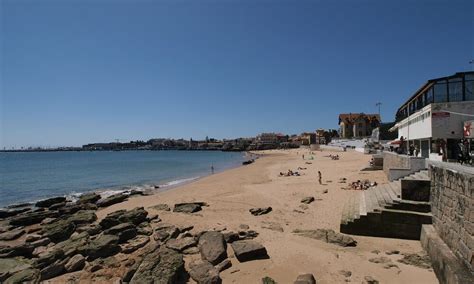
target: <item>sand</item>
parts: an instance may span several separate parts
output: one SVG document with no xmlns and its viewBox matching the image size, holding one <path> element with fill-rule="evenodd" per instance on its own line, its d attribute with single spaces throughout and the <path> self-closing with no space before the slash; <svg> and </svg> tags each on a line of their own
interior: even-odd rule
<svg viewBox="0 0 474 284">
<path fill-rule="evenodd" d="M 280 283 L 292 283 L 300 273 L 312 273 L 319 283 L 343 283 L 347 280 L 357 283 L 364 283 L 365 276 L 370 276 L 383 283 L 438 283 L 434 271 L 396 262 L 402 255 L 386 255 L 385 251 L 398 250 L 402 253 L 417 253 L 423 251 L 419 241 L 356 236 L 352 236 L 359 244 L 355 247 L 342 247 L 293 234 L 293 229 L 309 229 L 326 228 L 338 231 L 344 203 L 356 191 L 340 189 L 344 184 L 337 183 L 339 179 L 345 177 L 349 182 L 361 179 L 386 183 L 387 179 L 382 171 L 363 172 L 359 170 L 367 165 L 371 157 L 354 151 L 339 153 L 341 159 L 336 161 L 326 157 L 332 152 L 316 152 L 311 156 L 309 150 L 296 149 L 285 151 L 281 150 L 263 151 L 258 154 L 265 154 L 253 164 L 233 169 L 209 176 L 189 184 L 150 196 L 140 196 L 98 211 L 99 220 L 109 213 L 119 209 L 131 209 L 138 206 L 143 206 L 151 213 L 158 213 L 162 221 L 178 225 L 194 225 L 193 232 L 225 228 L 229 231 L 238 231 L 239 224 L 245 224 L 260 234 L 255 240 L 264 245 L 268 252 L 270 259 L 240 263 L 233 257 L 232 249 L 228 246 L 228 253 L 231 257 L 232 267 L 222 272 L 221 276 L 224 283 L 260 283 L 262 277 L 268 276 Z M 201 201 L 210 204 L 198 213 L 190 214 L 156 211 L 148 207 L 161 203 L 165 203 L 172 207 L 175 203 Z M 370 258 L 388 256 L 397 267 L 385 269 L 384 264 L 368 262 Z M 249 208 L 271 206 L 274 210 L 266 215 L 254 216 L 249 213 Z M 278 173 L 296 169 L 304 166 L 307 170 L 301 170 L 302 176 L 278 177 Z M 266 222 L 273 222 L 283 226 L 284 232 L 270 230 L 260 227 Z M 307 210 L 300 208 L 302 197 L 314 196 L 317 200 L 309 205 Z M 323 185 L 318 184 L 317 170 L 322 172 Z M 341 274 L 341 270 L 351 271 L 353 276 L 347 277 Z M 187 264 L 199 255 L 185 257 Z M 313 155 L 314 160 L 302 160 L 302 153 L 307 159 Z M 378 249 L 381 254 L 372 253 Z"/>
</svg>

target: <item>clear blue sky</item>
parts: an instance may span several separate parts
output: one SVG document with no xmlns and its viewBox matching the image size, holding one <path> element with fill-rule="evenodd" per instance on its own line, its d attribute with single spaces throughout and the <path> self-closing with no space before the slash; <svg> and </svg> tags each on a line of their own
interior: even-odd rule
<svg viewBox="0 0 474 284">
<path fill-rule="evenodd" d="M 461 1 L 348 1 L 140 1 L 84 0 L 44 1 L 1 0 L 1 87 L 0 91 L 1 147 L 79 145 L 90 142 L 102 142 L 117 139 L 147 139 L 155 137 L 187 138 L 252 136 L 264 131 L 276 131 L 290 134 L 322 128 L 336 128 L 338 114 L 344 112 L 377 112 L 375 102 L 381 101 L 383 121 L 393 121 L 397 107 L 428 79 L 472 69 L 468 62 L 474 58 L 474 1 Z"/>
</svg>

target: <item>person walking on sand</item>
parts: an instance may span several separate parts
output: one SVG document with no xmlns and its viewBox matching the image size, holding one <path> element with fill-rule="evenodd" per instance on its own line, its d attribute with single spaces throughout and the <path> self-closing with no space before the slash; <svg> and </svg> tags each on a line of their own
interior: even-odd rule
<svg viewBox="0 0 474 284">
<path fill-rule="evenodd" d="M 304 155 L 303 153 L 302 158 L 304 161 Z"/>
<path fill-rule="evenodd" d="M 318 178 L 319 184 L 322 184 L 322 175 L 320 171 L 318 171 Z"/>
<path fill-rule="evenodd" d="M 211 174 L 214 174 L 214 168 L 212 164 L 211 167 Z"/>
</svg>

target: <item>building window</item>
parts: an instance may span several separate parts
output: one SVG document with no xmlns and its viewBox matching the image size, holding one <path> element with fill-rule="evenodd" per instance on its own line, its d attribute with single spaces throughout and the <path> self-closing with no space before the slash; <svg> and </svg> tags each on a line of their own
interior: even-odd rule
<svg viewBox="0 0 474 284">
<path fill-rule="evenodd" d="M 358 123 L 358 127 L 361 128 L 362 128 L 362 123 Z"/>
<path fill-rule="evenodd" d="M 456 102 L 461 101 L 463 100 L 462 87 L 462 80 L 459 78 L 449 79 L 449 101 L 452 102 Z"/>
<path fill-rule="evenodd" d="M 474 100 L 474 74 L 466 74 L 465 79 L 465 99 L 466 101 L 470 101 Z"/>
<path fill-rule="evenodd" d="M 426 93 L 426 104 L 429 104 L 433 102 L 433 88 L 430 88 Z"/>
<path fill-rule="evenodd" d="M 446 102 L 447 100 L 447 84 L 445 83 L 436 83 L 434 87 L 434 101 L 435 103 Z"/>
</svg>

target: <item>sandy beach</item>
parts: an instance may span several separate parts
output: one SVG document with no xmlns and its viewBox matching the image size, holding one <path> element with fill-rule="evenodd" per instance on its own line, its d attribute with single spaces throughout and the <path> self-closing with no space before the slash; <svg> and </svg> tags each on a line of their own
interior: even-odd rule
<svg viewBox="0 0 474 284">
<path fill-rule="evenodd" d="M 159 194 L 132 198 L 125 202 L 111 206 L 97 212 L 99 220 L 111 212 L 121 209 L 132 209 L 142 205 L 150 214 L 157 213 L 163 222 L 179 225 L 194 225 L 193 233 L 208 230 L 238 231 L 241 224 L 245 224 L 260 234 L 254 239 L 264 245 L 268 251 L 269 259 L 240 263 L 233 256 L 232 249 L 228 245 L 228 252 L 233 266 L 220 274 L 224 283 L 259 283 L 263 277 L 269 276 L 279 283 L 292 283 L 300 273 L 312 273 L 319 283 L 342 283 L 347 282 L 364 283 L 365 276 L 370 276 L 382 283 L 439 283 L 432 270 L 404 264 L 397 261 L 402 258 L 402 253 L 421 253 L 422 249 L 419 241 L 353 236 L 357 243 L 357 247 L 343 247 L 293 234 L 294 229 L 332 229 L 338 232 L 342 212 L 345 201 L 357 191 L 340 189 L 347 185 L 338 183 L 340 178 L 346 178 L 348 182 L 365 179 L 384 184 L 387 180 L 382 171 L 363 172 L 359 170 L 367 165 L 371 157 L 354 151 L 339 153 L 341 160 L 332 160 L 328 156 L 332 152 L 315 152 L 311 155 L 309 150 L 296 149 L 292 150 L 275 150 L 258 152 L 263 155 L 255 163 L 212 175 L 192 183 Z M 209 205 L 199 212 L 193 214 L 175 213 L 171 211 L 157 211 L 148 207 L 166 202 L 171 208 L 175 203 L 201 201 Z M 251 208 L 272 206 L 273 211 L 265 215 L 254 216 L 248 212 Z M 368 260 L 384 256 L 396 266 L 390 268 L 384 267 L 386 263 L 375 263 Z M 308 169 L 299 171 L 301 176 L 280 177 L 278 173 L 297 170 L 298 166 Z M 314 196 L 316 201 L 308 204 L 306 209 L 301 208 L 301 199 L 308 196 Z M 185 256 L 186 265 L 199 258 L 199 254 Z M 283 232 L 265 228 L 271 223 L 283 227 Z M 386 255 L 386 251 L 399 250 L 400 254 Z M 319 184 L 317 171 L 322 171 L 322 185 Z M 346 278 L 340 270 L 350 271 L 352 275 Z M 304 153 L 306 160 L 301 157 Z"/>
</svg>

